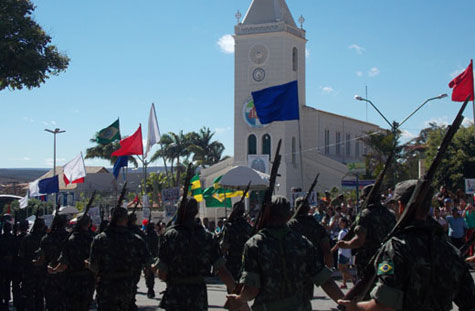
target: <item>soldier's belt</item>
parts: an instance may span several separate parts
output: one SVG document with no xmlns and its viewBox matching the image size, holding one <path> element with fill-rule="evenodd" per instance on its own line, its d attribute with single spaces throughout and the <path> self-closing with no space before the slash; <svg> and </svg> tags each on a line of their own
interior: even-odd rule
<svg viewBox="0 0 475 311">
<path fill-rule="evenodd" d="M 304 302 L 300 296 L 294 296 L 292 297 L 283 299 L 275 301 L 263 303 L 254 304 L 252 307 L 252 311 L 261 311 L 282 310 L 292 310 L 293 307 L 300 305 Z"/>
<path fill-rule="evenodd" d="M 168 284 L 173 285 L 192 285 L 201 284 L 205 282 L 203 277 L 201 276 L 195 276 L 193 277 L 188 277 L 174 278 L 167 281 Z"/>
</svg>

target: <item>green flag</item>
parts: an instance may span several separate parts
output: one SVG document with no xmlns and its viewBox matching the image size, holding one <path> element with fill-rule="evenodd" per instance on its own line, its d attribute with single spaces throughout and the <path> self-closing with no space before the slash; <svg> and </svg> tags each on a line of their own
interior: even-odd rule
<svg viewBox="0 0 475 311">
<path fill-rule="evenodd" d="M 190 181 L 191 185 L 190 186 L 191 197 L 192 196 L 199 202 L 203 201 L 203 198 L 201 186 L 199 175 L 195 175 Z"/>
<path fill-rule="evenodd" d="M 216 199 L 216 189 L 213 188 L 215 187 L 210 187 L 205 189 L 203 193 L 203 197 L 208 208 L 215 207 L 225 207 L 225 206 L 229 208 L 232 207 L 232 202 L 230 198 L 226 198 L 226 206 L 224 200 L 219 201 L 221 200 Z"/>
<path fill-rule="evenodd" d="M 107 127 L 99 131 L 96 135 L 96 139 L 97 143 L 102 144 L 108 144 L 121 139 L 119 123 L 119 119 L 116 120 L 116 121 Z"/>
<path fill-rule="evenodd" d="M 213 187 L 215 191 L 213 195 L 215 199 L 219 200 L 221 202 L 228 198 L 241 197 L 244 193 L 244 191 L 240 190 L 234 190 L 223 188 L 219 183 L 221 179 L 223 176 L 222 175 L 217 177 L 213 180 Z"/>
</svg>

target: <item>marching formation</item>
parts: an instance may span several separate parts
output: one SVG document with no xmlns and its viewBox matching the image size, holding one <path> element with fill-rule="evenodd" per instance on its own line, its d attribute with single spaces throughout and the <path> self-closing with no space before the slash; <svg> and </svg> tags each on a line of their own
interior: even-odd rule
<svg viewBox="0 0 475 311">
<path fill-rule="evenodd" d="M 454 233 L 458 209 L 454 210 L 454 219 L 446 217 L 453 232 L 447 236 L 438 218 L 431 218 L 432 198 L 439 200 L 443 193 L 434 196 L 431 184 L 449 145 L 463 120 L 462 114 L 468 102 L 468 97 L 446 134 L 426 175 L 421 180 L 409 180 L 398 183 L 392 195 L 383 200 L 381 188 L 385 174 L 393 159 L 393 150 L 374 184 L 363 189 L 361 206 L 358 211 L 345 205 L 342 194 L 332 200 L 328 192 L 314 215 L 308 199 L 318 181 L 318 173 L 306 197 L 298 198 L 292 208 L 287 198 L 273 194 L 281 159 L 279 141 L 273 161 L 268 187 L 259 211 L 250 210 L 246 213 L 244 200 L 252 183 L 242 193 L 241 200 L 235 203 L 231 215 L 216 231 L 202 225 L 198 217 L 199 203 L 191 196 L 193 169 L 189 165 L 175 216 L 158 235 L 150 218 L 144 231 L 139 228 L 135 213 L 138 201 L 130 214 L 123 206 L 127 183 L 123 188 L 116 207 L 111 212 L 110 220 L 102 220 L 98 234 L 92 231 L 89 210 L 94 201 L 95 191 L 74 226 L 68 233 L 66 218 L 59 213 L 59 203 L 50 229 L 37 212 L 34 224 L 30 228 L 26 221 L 15 221 L 4 215 L 0 240 L 1 308 L 7 311 L 12 296 L 15 309 L 25 311 L 57 310 L 88 311 L 94 303 L 99 311 L 108 310 L 131 311 L 138 309 L 136 302 L 137 286 L 143 272 L 145 276 L 149 299 L 155 297 L 154 286 L 156 276 L 167 285 L 158 307 L 171 311 L 208 310 L 206 278 L 212 273 L 218 276 L 225 285 L 228 293 L 225 308 L 232 310 L 311 310 L 314 286 L 320 287 L 343 310 L 451 310 L 453 301 L 461 310 L 475 310 L 475 285 L 466 262 L 475 261 L 475 256 L 464 258 L 474 243 L 473 237 L 464 243 Z M 343 284 L 339 287 L 331 276 L 336 260 L 343 275 Z M 355 284 L 345 295 L 342 291 L 348 279 Z M 353 256 L 356 276 L 347 270 Z M 341 229 L 335 240 L 334 229 L 336 220 Z M 337 214 L 328 222 L 328 215 L 333 213 L 333 205 Z"/>
</svg>

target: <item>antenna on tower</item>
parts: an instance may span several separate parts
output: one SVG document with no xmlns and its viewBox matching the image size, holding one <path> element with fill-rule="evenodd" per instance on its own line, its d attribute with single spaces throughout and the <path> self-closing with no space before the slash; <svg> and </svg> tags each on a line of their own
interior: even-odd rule
<svg viewBox="0 0 475 311">
<path fill-rule="evenodd" d="M 240 24 L 241 23 L 240 20 L 242 16 L 241 11 L 240 13 L 239 9 L 235 15 L 236 20 L 237 18 L 237 24 Z"/>
<path fill-rule="evenodd" d="M 300 24 L 300 28 L 303 29 L 303 25 L 305 21 L 305 17 L 304 19 L 303 15 L 301 15 L 298 20 L 298 21 Z"/>
</svg>

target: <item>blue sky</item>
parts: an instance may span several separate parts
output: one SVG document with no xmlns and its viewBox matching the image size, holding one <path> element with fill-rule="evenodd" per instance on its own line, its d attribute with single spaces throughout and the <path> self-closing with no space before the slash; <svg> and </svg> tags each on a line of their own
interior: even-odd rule
<svg viewBox="0 0 475 311">
<path fill-rule="evenodd" d="M 150 104 L 155 103 L 161 133 L 197 130 L 205 125 L 217 133 L 214 137 L 225 144 L 227 154 L 233 154 L 233 111 L 234 59 L 228 35 L 234 32 L 235 14 L 238 9 L 245 14 L 252 0 L 188 0 L 166 1 L 85 0 L 81 1 L 35 0 L 36 8 L 34 17 L 52 37 L 54 44 L 72 59 L 67 72 L 51 78 L 39 88 L 31 90 L 0 91 L 2 144 L 0 167 L 52 167 L 53 137 L 43 129 L 60 127 L 68 132 L 57 136 L 57 165 L 61 165 L 93 145 L 89 140 L 99 130 L 120 117 L 122 135 L 131 135 L 140 123 L 146 129 Z M 307 35 L 307 105 L 351 117 L 366 120 L 365 104 L 352 100 L 355 94 L 363 95 L 367 84 L 369 97 L 390 120 L 400 121 L 426 99 L 444 93 L 452 94 L 447 84 L 458 73 L 464 70 L 475 54 L 475 0 L 448 1 L 439 0 L 423 1 L 383 1 L 377 0 L 349 1 L 286 0 L 295 20 L 303 13 Z M 427 121 L 450 122 L 460 106 L 447 99 L 432 102 L 405 124 L 405 136 L 409 138 L 427 125 Z M 386 128 L 384 121 L 369 107 L 367 120 Z M 91 160 L 86 165 L 109 165 L 107 161 Z M 464 116 L 473 121 L 472 109 L 467 109 Z"/>
</svg>

